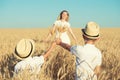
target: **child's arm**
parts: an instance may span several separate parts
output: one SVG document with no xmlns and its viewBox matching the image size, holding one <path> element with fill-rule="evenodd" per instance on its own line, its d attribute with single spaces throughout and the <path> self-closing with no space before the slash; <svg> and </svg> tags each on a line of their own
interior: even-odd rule
<svg viewBox="0 0 120 80">
<path fill-rule="evenodd" d="M 45 58 L 47 58 L 51 52 L 55 47 L 56 46 L 56 42 L 53 42 L 49 49 L 47 51 L 43 56 Z"/>
<path fill-rule="evenodd" d="M 56 39 L 52 44 L 51 46 L 43 56 L 45 58 L 47 58 L 51 52 L 56 46 L 57 45 L 59 45 L 64 48 L 68 50 L 69 52 L 71 47 L 71 46 L 65 43 L 62 43 L 60 39 Z"/>
</svg>

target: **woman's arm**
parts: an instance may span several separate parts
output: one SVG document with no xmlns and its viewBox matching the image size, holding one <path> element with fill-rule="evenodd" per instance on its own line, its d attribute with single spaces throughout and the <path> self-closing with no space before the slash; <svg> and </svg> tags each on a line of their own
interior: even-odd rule
<svg viewBox="0 0 120 80">
<path fill-rule="evenodd" d="M 72 36 L 76 42 L 77 44 L 77 40 L 74 34 L 73 33 L 72 29 L 69 27 L 68 30 L 69 32 Z"/>
<path fill-rule="evenodd" d="M 47 38 L 43 41 L 47 42 L 51 36 L 50 32 L 49 34 L 48 32 Z"/>
<path fill-rule="evenodd" d="M 55 25 L 53 25 L 53 27 L 48 34 L 46 40 L 45 38 L 45 42 L 47 42 L 51 36 L 55 33 L 56 27 L 55 29 Z"/>
</svg>

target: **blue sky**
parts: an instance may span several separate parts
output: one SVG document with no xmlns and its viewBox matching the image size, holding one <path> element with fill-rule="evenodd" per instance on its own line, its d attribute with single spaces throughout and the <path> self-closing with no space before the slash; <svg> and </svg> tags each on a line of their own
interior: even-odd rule
<svg viewBox="0 0 120 80">
<path fill-rule="evenodd" d="M 70 19 L 69 21 L 71 25 L 71 27 L 84 27 L 86 23 L 90 21 L 94 21 L 98 23 L 101 27 L 120 27 L 120 0 L 0 0 L 0 28 L 4 28 L 28 27 L 48 27 L 52 26 L 52 25 L 55 21 L 57 17 L 62 10 L 66 10 L 68 11 L 70 15 Z"/>
</svg>

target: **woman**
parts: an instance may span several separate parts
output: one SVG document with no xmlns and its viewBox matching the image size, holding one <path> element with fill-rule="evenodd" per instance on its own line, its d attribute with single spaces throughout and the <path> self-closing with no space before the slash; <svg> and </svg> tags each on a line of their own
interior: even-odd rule
<svg viewBox="0 0 120 80">
<path fill-rule="evenodd" d="M 72 31 L 72 29 L 70 27 L 70 23 L 68 22 L 69 18 L 69 14 L 68 11 L 64 10 L 60 13 L 58 20 L 56 21 L 55 22 L 52 29 L 51 28 L 50 32 L 47 37 L 45 41 L 49 41 L 48 40 L 54 33 L 56 36 L 56 38 L 60 38 L 62 41 L 63 42 L 69 44 L 71 44 L 70 40 L 68 36 L 67 32 L 71 33 L 72 36 L 77 43 L 77 40 L 75 36 Z"/>
</svg>

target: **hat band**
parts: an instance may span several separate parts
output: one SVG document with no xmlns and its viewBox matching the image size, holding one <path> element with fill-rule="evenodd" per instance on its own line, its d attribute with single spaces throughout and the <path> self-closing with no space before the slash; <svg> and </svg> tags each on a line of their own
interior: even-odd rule
<svg viewBox="0 0 120 80">
<path fill-rule="evenodd" d="M 92 36 L 87 34 L 83 31 L 85 35 L 92 37 L 98 37 L 99 35 L 99 34 L 95 36 Z"/>
</svg>

